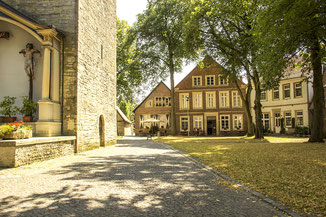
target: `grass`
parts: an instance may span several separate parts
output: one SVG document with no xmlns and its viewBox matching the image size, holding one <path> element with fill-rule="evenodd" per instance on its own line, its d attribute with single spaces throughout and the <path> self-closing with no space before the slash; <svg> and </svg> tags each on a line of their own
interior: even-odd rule
<svg viewBox="0 0 326 217">
<path fill-rule="evenodd" d="M 313 215 L 322 216 L 326 216 L 326 144 L 316 143 L 306 143 L 307 139 L 301 139 L 272 137 L 268 137 L 263 140 L 253 140 L 252 138 L 240 137 L 220 137 L 161 137 L 155 141 L 163 142 L 177 149 L 181 150 L 209 166 L 218 170 L 247 186 L 269 197 L 273 198 L 298 212 L 304 212 Z"/>
</svg>

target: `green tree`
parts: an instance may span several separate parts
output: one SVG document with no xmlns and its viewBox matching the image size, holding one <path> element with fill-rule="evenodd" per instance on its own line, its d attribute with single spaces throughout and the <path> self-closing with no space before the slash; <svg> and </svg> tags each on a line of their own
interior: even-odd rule
<svg viewBox="0 0 326 217">
<path fill-rule="evenodd" d="M 171 92 L 171 129 L 172 135 L 176 135 L 176 124 L 174 84 L 174 74 L 181 71 L 184 60 L 188 59 L 191 57 L 190 53 L 186 52 L 182 29 L 183 25 L 183 14 L 185 10 L 185 4 L 179 0 L 149 0 L 147 7 L 143 14 L 138 15 L 138 20 L 136 24 L 136 28 L 138 41 L 137 46 L 142 52 L 141 60 L 147 65 L 147 69 L 154 69 L 151 71 L 162 77 L 170 76 Z"/>
<path fill-rule="evenodd" d="M 284 69 L 294 62 L 299 62 L 300 65 L 304 67 L 306 73 L 312 70 L 314 98 L 313 99 L 314 111 L 312 129 L 312 133 L 309 140 L 311 142 L 323 142 L 324 102 L 324 93 L 322 71 L 322 62 L 325 57 L 326 35 L 326 1 L 320 0 L 264 0 L 261 4 L 260 10 L 255 29 L 255 33 L 262 47 L 260 59 L 261 67 L 268 71 L 270 76 L 266 76 L 267 81 L 272 81 L 276 74 L 280 76 Z"/>
<path fill-rule="evenodd" d="M 187 42 L 187 49 L 191 49 L 200 47 L 209 55 L 222 64 L 227 70 L 226 74 L 236 83 L 242 100 L 244 104 L 249 127 L 248 132 L 249 136 L 253 134 L 253 126 L 252 117 L 250 109 L 250 95 L 253 87 L 255 90 L 255 103 L 254 107 L 255 111 L 255 138 L 259 139 L 263 137 L 262 113 L 260 100 L 261 94 L 261 79 L 264 73 L 258 69 L 256 58 L 257 59 L 259 47 L 255 41 L 255 35 L 252 34 L 252 30 L 256 17 L 259 6 L 254 0 L 209 0 L 201 1 L 189 0 L 188 2 L 191 6 L 187 13 L 185 29 Z M 246 93 L 242 93 L 236 80 L 243 74 L 248 81 L 248 86 Z"/>
<path fill-rule="evenodd" d="M 118 102 L 118 106 L 120 109 L 126 116 L 130 121 L 134 122 L 134 114 L 133 110 L 136 108 L 136 104 L 133 102 L 124 100 L 120 100 L 122 101 Z"/>
</svg>

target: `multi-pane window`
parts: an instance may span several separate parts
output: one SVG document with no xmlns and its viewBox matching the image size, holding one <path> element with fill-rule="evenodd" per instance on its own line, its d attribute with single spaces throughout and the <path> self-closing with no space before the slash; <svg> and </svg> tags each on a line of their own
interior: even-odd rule
<svg viewBox="0 0 326 217">
<path fill-rule="evenodd" d="M 267 95 L 266 91 L 262 90 L 261 93 L 261 100 L 267 100 Z"/>
<path fill-rule="evenodd" d="M 296 125 L 299 126 L 303 126 L 303 112 L 301 111 L 296 111 Z"/>
<path fill-rule="evenodd" d="M 229 107 L 229 92 L 227 91 L 220 91 L 219 94 L 219 98 L 220 102 L 219 107 L 224 108 Z"/>
<path fill-rule="evenodd" d="M 193 81 L 193 86 L 201 86 L 202 85 L 201 82 L 201 76 L 194 76 L 192 77 Z"/>
<path fill-rule="evenodd" d="M 232 106 L 235 107 L 241 107 L 241 100 L 239 92 L 235 91 L 233 91 L 232 94 Z"/>
<path fill-rule="evenodd" d="M 184 131 L 188 131 L 189 127 L 189 118 L 187 117 L 181 117 L 181 130 Z"/>
<path fill-rule="evenodd" d="M 285 112 L 285 126 L 287 127 L 291 127 L 292 125 L 292 121 L 291 112 Z"/>
<path fill-rule="evenodd" d="M 163 97 L 163 106 L 171 106 L 171 97 Z"/>
<path fill-rule="evenodd" d="M 290 98 L 290 84 L 284 84 L 283 87 L 283 94 L 284 98 Z"/>
<path fill-rule="evenodd" d="M 273 87 L 273 98 L 274 100 L 278 100 L 279 98 L 279 87 L 275 87 L 274 89 Z"/>
<path fill-rule="evenodd" d="M 227 79 L 227 77 L 222 75 L 217 76 L 219 77 L 219 85 L 227 85 L 228 84 Z"/>
<path fill-rule="evenodd" d="M 296 83 L 294 84 L 295 86 L 295 97 L 301 97 L 302 95 L 302 84 L 300 83 Z"/>
<path fill-rule="evenodd" d="M 269 113 L 264 113 L 263 116 L 262 122 L 263 120 L 263 126 L 265 130 L 269 130 L 270 128 L 270 120 Z"/>
<path fill-rule="evenodd" d="M 230 120 L 229 115 L 221 115 L 220 118 L 220 126 L 221 130 L 229 130 L 230 128 Z"/>
<path fill-rule="evenodd" d="M 203 127 L 202 128 L 203 125 L 202 116 L 195 116 L 193 117 L 194 125 L 194 129 L 202 129 Z"/>
<path fill-rule="evenodd" d="M 178 96 L 180 96 L 179 102 L 180 106 L 180 110 L 190 109 L 189 108 L 189 94 L 187 93 L 183 93 L 182 95 L 182 93 Z"/>
<path fill-rule="evenodd" d="M 213 75 L 209 75 L 211 76 L 206 76 L 206 85 L 209 86 L 215 85 L 215 76 Z"/>
<path fill-rule="evenodd" d="M 153 105 L 153 100 L 148 100 L 145 105 L 145 107 L 152 107 Z"/>
<path fill-rule="evenodd" d="M 193 100 L 193 109 L 201 109 L 202 107 L 202 92 L 194 92 L 193 94 L 192 92 Z"/>
<path fill-rule="evenodd" d="M 155 105 L 156 107 L 163 106 L 162 99 L 162 97 L 155 97 Z"/>
<path fill-rule="evenodd" d="M 233 128 L 236 130 L 241 130 L 242 128 L 242 115 L 233 115 Z"/>
<path fill-rule="evenodd" d="M 216 105 L 215 96 L 215 92 L 206 92 L 206 108 L 213 108 L 217 107 L 214 105 Z"/>
</svg>

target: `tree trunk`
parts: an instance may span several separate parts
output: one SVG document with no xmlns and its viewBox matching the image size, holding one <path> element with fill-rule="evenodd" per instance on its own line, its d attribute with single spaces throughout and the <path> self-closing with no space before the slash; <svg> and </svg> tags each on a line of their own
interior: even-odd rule
<svg viewBox="0 0 326 217">
<path fill-rule="evenodd" d="M 248 79 L 248 87 L 246 91 L 245 96 L 241 90 L 241 88 L 237 82 L 237 79 L 234 80 L 236 81 L 234 81 L 239 92 L 240 96 L 245 108 L 245 112 L 247 121 L 247 136 L 249 136 L 249 137 L 254 135 L 253 122 L 251 113 L 250 108 L 250 96 L 252 89 L 252 87 L 250 79 Z"/>
<path fill-rule="evenodd" d="M 255 88 L 255 99 L 254 103 L 255 117 L 256 124 L 255 125 L 255 139 L 262 139 L 264 138 L 263 131 L 262 114 L 261 95 L 260 83 L 258 74 L 255 71 L 254 73 L 254 78 L 253 80 Z"/>
<path fill-rule="evenodd" d="M 309 142 L 324 142 L 323 140 L 324 114 L 324 107 L 325 109 L 324 102 L 324 95 L 323 80 L 321 60 L 320 51 L 320 45 L 318 40 L 317 37 L 313 36 L 314 37 L 314 41 L 312 46 L 311 47 L 311 57 L 313 72 L 313 94 L 314 92 L 313 101 L 314 108 L 313 117 L 312 130 L 311 135 L 309 139 Z"/>
<path fill-rule="evenodd" d="M 174 66 L 172 57 L 170 57 L 169 66 L 170 76 L 171 94 L 171 133 L 174 137 L 177 134 L 176 129 L 176 117 L 175 100 L 174 82 Z"/>
</svg>

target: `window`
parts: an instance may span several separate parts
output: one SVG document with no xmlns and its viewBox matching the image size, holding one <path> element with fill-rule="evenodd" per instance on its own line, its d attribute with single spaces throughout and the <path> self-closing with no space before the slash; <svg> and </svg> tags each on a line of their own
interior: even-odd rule
<svg viewBox="0 0 326 217">
<path fill-rule="evenodd" d="M 202 109 L 202 92 L 194 92 L 192 93 L 193 99 L 193 109 Z"/>
<path fill-rule="evenodd" d="M 263 126 L 265 130 L 269 130 L 270 128 L 270 120 L 269 113 L 264 113 L 263 116 L 262 122 L 263 120 Z"/>
<path fill-rule="evenodd" d="M 227 91 L 220 91 L 219 94 L 219 101 L 220 99 L 219 106 L 221 108 L 225 108 L 229 107 L 229 92 Z"/>
<path fill-rule="evenodd" d="M 155 97 L 155 106 L 158 107 L 163 106 L 162 97 Z"/>
<path fill-rule="evenodd" d="M 283 94 L 284 98 L 290 98 L 290 84 L 284 84 L 283 87 Z"/>
<path fill-rule="evenodd" d="M 220 129 L 226 131 L 224 130 L 229 130 L 230 128 L 229 119 L 229 115 L 221 115 L 220 118 L 221 119 L 220 122 Z"/>
<path fill-rule="evenodd" d="M 275 87 L 274 89 L 273 87 L 273 98 L 274 100 L 278 100 L 279 98 L 279 87 Z"/>
<path fill-rule="evenodd" d="M 302 97 L 302 84 L 300 83 L 296 83 L 294 84 L 295 86 L 295 97 Z"/>
<path fill-rule="evenodd" d="M 301 111 L 296 111 L 296 125 L 299 126 L 303 126 L 303 112 Z"/>
<path fill-rule="evenodd" d="M 240 95 L 238 91 L 233 91 L 232 94 L 232 107 L 241 107 L 241 100 Z"/>
<path fill-rule="evenodd" d="M 180 110 L 190 109 L 189 108 L 189 95 L 188 93 L 184 93 L 179 95 L 180 97 L 179 101 L 180 105 Z"/>
<path fill-rule="evenodd" d="M 171 97 L 163 97 L 163 103 L 164 101 L 163 105 L 166 106 L 171 106 Z"/>
<path fill-rule="evenodd" d="M 219 77 L 219 85 L 228 85 L 228 81 L 226 76 L 221 75 L 217 76 Z"/>
<path fill-rule="evenodd" d="M 203 120 L 202 116 L 193 116 L 193 119 L 194 129 L 203 129 L 203 123 L 202 119 Z"/>
<path fill-rule="evenodd" d="M 242 130 L 242 123 L 243 125 L 242 120 L 242 115 L 233 115 L 233 129 L 236 130 Z"/>
<path fill-rule="evenodd" d="M 179 118 L 181 118 L 180 124 L 181 126 L 181 131 L 188 131 L 189 129 L 189 117 L 185 116 Z"/>
<path fill-rule="evenodd" d="M 209 86 L 215 85 L 215 76 L 213 75 L 208 75 L 210 76 L 206 76 L 206 85 Z"/>
<path fill-rule="evenodd" d="M 192 77 L 193 81 L 193 85 L 194 87 L 197 86 L 201 86 L 201 76 L 194 76 Z"/>
<path fill-rule="evenodd" d="M 153 100 L 148 100 L 145 105 L 145 107 L 153 107 Z"/>
<path fill-rule="evenodd" d="M 285 112 L 285 126 L 287 127 L 291 127 L 292 125 L 292 123 L 291 112 Z"/>
<path fill-rule="evenodd" d="M 215 92 L 206 92 L 206 108 L 215 108 L 216 106 Z"/>
<path fill-rule="evenodd" d="M 267 94 L 265 90 L 262 90 L 261 93 L 261 100 L 267 100 Z"/>
</svg>

